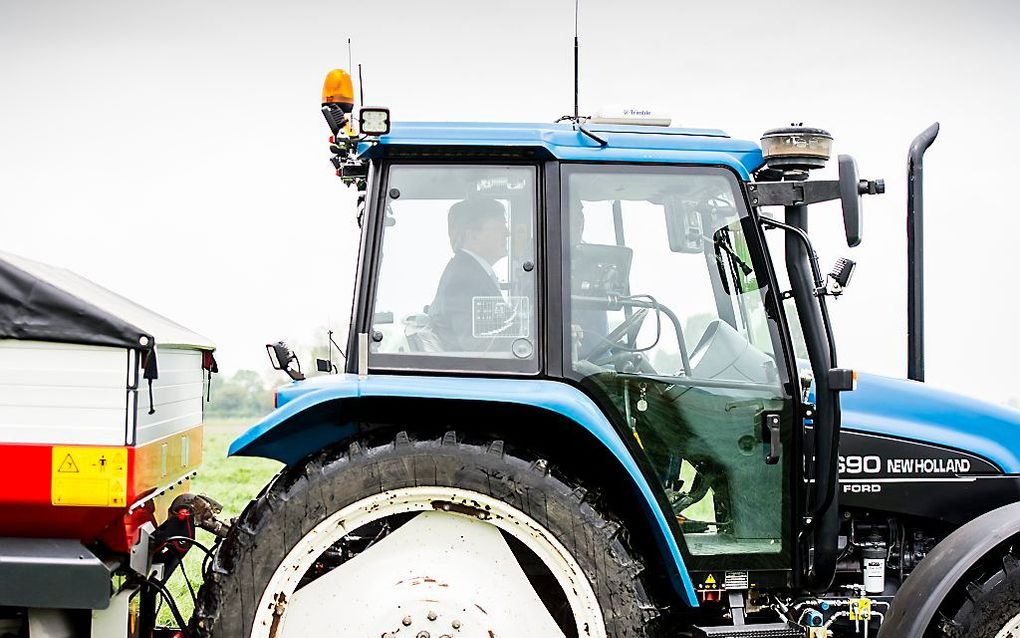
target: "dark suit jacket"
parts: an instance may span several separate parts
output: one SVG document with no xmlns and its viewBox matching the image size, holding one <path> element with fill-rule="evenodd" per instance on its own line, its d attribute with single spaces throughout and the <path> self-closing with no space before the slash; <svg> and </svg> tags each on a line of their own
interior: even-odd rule
<svg viewBox="0 0 1020 638">
<path fill-rule="evenodd" d="M 485 351 L 491 348 L 492 339 L 477 339 L 473 337 L 472 327 L 473 309 L 472 298 L 480 296 L 501 296 L 501 291 L 492 278 L 475 257 L 462 251 L 457 251 L 447 265 L 440 279 L 434 301 L 429 307 L 430 326 L 445 351 Z"/>
</svg>

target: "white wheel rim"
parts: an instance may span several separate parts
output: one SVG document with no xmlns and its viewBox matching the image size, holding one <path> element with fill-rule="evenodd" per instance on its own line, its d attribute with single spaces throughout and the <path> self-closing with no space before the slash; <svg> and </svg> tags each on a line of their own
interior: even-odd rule
<svg viewBox="0 0 1020 638">
<path fill-rule="evenodd" d="M 1016 614 L 996 635 L 996 638 L 1020 638 L 1020 614 Z"/>
<path fill-rule="evenodd" d="M 440 638 L 475 635 L 512 638 L 540 635 L 559 638 L 564 635 L 529 582 L 498 529 L 522 542 L 552 573 L 569 605 L 580 638 L 605 638 L 606 630 L 596 595 L 578 563 L 557 539 L 533 519 L 500 500 L 469 490 L 431 486 L 406 488 L 380 493 L 346 506 L 317 525 L 297 543 L 273 574 L 256 609 L 251 638 L 309 638 L 316 635 L 358 638 Z M 300 580 L 325 550 L 356 529 L 394 515 L 415 512 L 421 513 L 366 550 L 295 592 Z"/>
</svg>

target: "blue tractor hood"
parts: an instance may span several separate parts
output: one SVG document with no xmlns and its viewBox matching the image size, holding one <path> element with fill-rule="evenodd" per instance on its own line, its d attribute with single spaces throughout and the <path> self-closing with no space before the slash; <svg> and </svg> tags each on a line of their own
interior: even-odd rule
<svg viewBox="0 0 1020 638">
<path fill-rule="evenodd" d="M 983 457 L 999 466 L 1007 474 L 1020 474 L 1020 411 L 995 405 L 943 390 L 918 382 L 863 373 L 859 373 L 856 391 L 842 393 L 842 429 L 877 434 L 953 448 Z"/>
</svg>

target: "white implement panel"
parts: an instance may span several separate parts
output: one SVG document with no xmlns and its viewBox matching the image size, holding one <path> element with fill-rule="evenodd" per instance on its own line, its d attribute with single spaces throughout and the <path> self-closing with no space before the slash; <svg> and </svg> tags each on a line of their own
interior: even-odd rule
<svg viewBox="0 0 1020 638">
<path fill-rule="evenodd" d="M 121 348 L 16 340 L 0 340 L 0 443 L 45 443 L 111 445 L 124 445 L 127 420 L 128 396 L 127 390 L 129 351 Z"/>
<path fill-rule="evenodd" d="M 339 638 L 358 638 L 383 636 L 454 635 L 506 638 L 560 638 L 564 636 L 520 567 L 498 528 L 471 517 L 453 513 L 424 512 L 357 556 L 295 592 L 285 606 L 279 634 L 280 638 L 304 638 L 329 635 Z"/>
<path fill-rule="evenodd" d="M 202 351 L 194 349 L 164 347 L 157 342 L 156 347 L 159 377 L 153 383 L 153 400 L 155 412 L 151 415 L 147 383 L 139 371 L 137 420 L 135 444 L 141 445 L 199 425 L 203 421 L 204 373 L 202 366 Z"/>
<path fill-rule="evenodd" d="M 155 411 L 151 415 L 147 382 L 143 377 L 137 352 L 121 348 L 19 340 L 0 340 L 0 443 L 122 446 L 145 444 L 202 424 L 205 381 L 201 350 L 156 345 L 159 378 L 153 381 L 152 395 Z M 129 388 L 137 383 L 137 390 Z"/>
</svg>

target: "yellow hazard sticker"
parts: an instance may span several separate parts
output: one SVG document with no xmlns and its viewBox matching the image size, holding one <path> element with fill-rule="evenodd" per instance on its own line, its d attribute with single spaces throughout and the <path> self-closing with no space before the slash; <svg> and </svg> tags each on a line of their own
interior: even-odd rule
<svg viewBox="0 0 1020 638">
<path fill-rule="evenodd" d="M 127 448 L 105 447 L 55 446 L 52 450 L 51 501 L 54 506 L 81 506 L 122 507 L 126 506 L 128 455 Z"/>
</svg>

